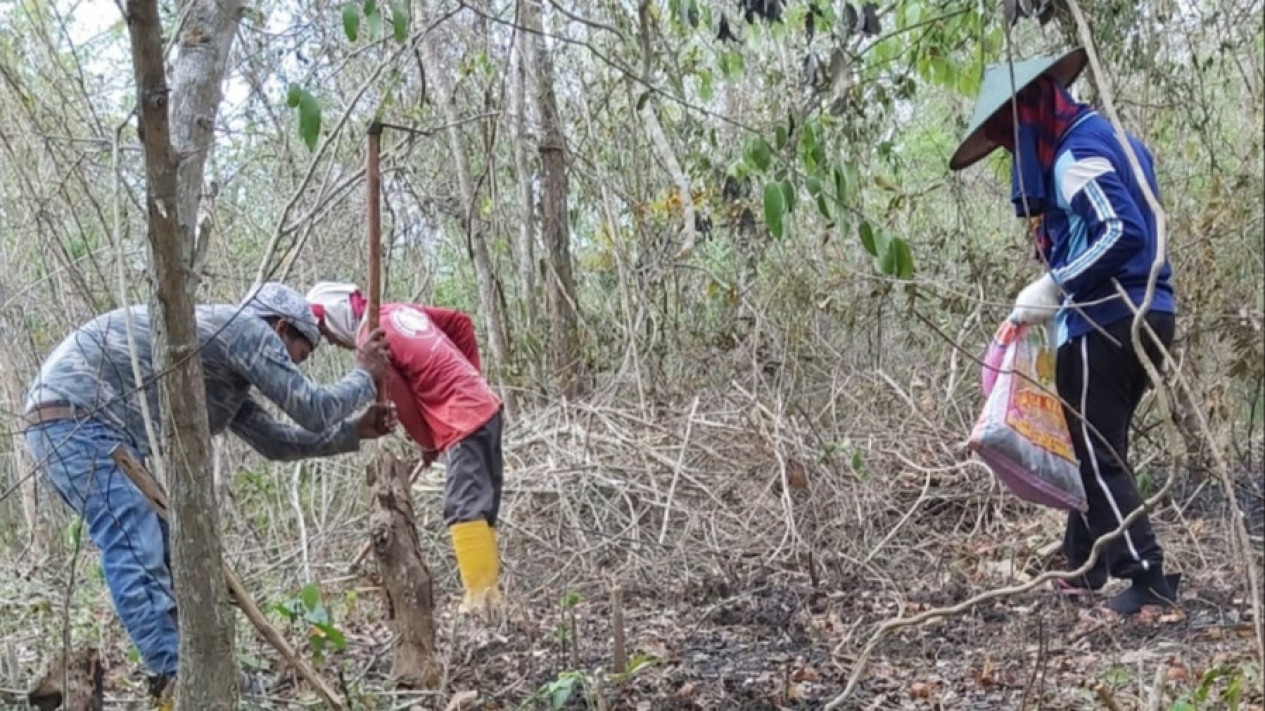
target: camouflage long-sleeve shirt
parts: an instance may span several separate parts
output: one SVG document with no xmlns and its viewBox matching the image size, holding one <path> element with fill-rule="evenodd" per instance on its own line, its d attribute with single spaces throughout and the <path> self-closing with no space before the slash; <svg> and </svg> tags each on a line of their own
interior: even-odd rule
<svg viewBox="0 0 1265 711">
<path fill-rule="evenodd" d="M 360 444 L 353 420 L 347 418 L 374 399 L 375 389 L 370 373 L 357 368 L 337 383 L 323 387 L 306 378 L 290 358 L 280 337 L 261 318 L 242 313 L 232 305 L 201 305 L 196 310 L 211 434 L 230 430 L 270 460 L 291 460 L 355 451 Z M 150 319 L 146 306 L 112 311 L 93 319 L 65 338 L 49 355 L 27 392 L 26 407 L 63 403 L 126 431 L 144 457 L 151 451 L 129 349 L 126 319 L 130 319 L 150 414 L 157 420 L 161 411 L 152 358 Z M 300 427 L 283 424 L 272 417 L 251 396 L 252 387 L 274 403 Z"/>
</svg>

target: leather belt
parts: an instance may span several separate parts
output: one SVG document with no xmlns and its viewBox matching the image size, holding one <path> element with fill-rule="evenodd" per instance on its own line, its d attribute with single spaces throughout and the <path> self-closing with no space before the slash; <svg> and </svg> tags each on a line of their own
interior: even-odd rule
<svg viewBox="0 0 1265 711">
<path fill-rule="evenodd" d="M 23 419 L 29 427 L 45 423 L 78 418 L 78 414 L 74 408 L 60 403 L 51 403 L 36 406 L 23 415 Z"/>
</svg>

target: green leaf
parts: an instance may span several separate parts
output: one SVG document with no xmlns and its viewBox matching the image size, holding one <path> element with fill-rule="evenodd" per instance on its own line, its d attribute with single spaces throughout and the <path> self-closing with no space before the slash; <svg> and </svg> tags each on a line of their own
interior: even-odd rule
<svg viewBox="0 0 1265 711">
<path fill-rule="evenodd" d="M 698 74 L 699 82 L 699 95 L 703 102 L 710 102 L 714 95 L 712 84 L 712 76 L 710 72 L 701 70 Z"/>
<path fill-rule="evenodd" d="M 883 274 L 901 279 L 909 279 L 913 273 L 913 264 L 912 255 L 906 242 L 898 237 L 893 237 L 886 244 L 881 252 L 880 269 Z"/>
<path fill-rule="evenodd" d="M 342 10 L 342 20 L 345 33 L 349 41 L 356 42 L 359 34 L 360 14 L 359 8 L 350 2 L 343 5 Z"/>
<path fill-rule="evenodd" d="M 345 635 L 330 623 L 319 623 L 315 625 L 323 634 L 325 639 L 337 649 L 340 650 L 344 649 L 346 645 Z"/>
<path fill-rule="evenodd" d="M 369 25 L 369 38 L 374 41 L 382 36 L 383 20 L 381 10 L 375 0 L 366 0 L 364 7 L 364 13 Z"/>
<path fill-rule="evenodd" d="M 627 666 L 627 673 L 631 674 L 644 667 L 649 667 L 657 664 L 661 661 L 653 655 L 645 653 L 639 653 L 632 656 L 629 660 Z"/>
<path fill-rule="evenodd" d="M 859 235 L 861 243 L 867 252 L 873 257 L 878 257 L 878 253 L 875 241 L 873 227 L 867 220 L 862 222 L 859 228 Z M 840 174 L 836 173 L 837 178 Z"/>
<path fill-rule="evenodd" d="M 838 205 L 842 207 L 846 205 L 846 197 L 848 184 L 843 171 L 837 165 L 833 169 L 833 173 L 835 192 L 835 200 Z"/>
<path fill-rule="evenodd" d="M 806 187 L 807 191 L 811 197 L 816 198 L 820 197 L 821 193 L 821 181 L 815 176 L 808 176 L 806 180 Z"/>
<path fill-rule="evenodd" d="M 785 196 L 780 182 L 771 182 L 765 185 L 763 195 L 764 216 L 766 224 L 775 237 L 783 237 L 783 217 L 786 211 Z"/>
<path fill-rule="evenodd" d="M 391 4 L 392 12 L 392 18 L 393 32 L 395 40 L 402 43 L 407 39 L 409 22 L 407 5 L 397 0 Z"/>
<path fill-rule="evenodd" d="M 78 545 L 81 538 L 83 527 L 83 519 L 80 517 L 73 519 L 67 529 L 66 536 L 67 547 L 74 548 Z"/>
<path fill-rule="evenodd" d="M 1219 679 L 1229 675 L 1230 669 L 1223 665 L 1220 665 L 1209 670 L 1203 675 L 1195 691 L 1194 700 L 1199 703 L 1203 703 L 1209 698 L 1212 686 Z"/>
<path fill-rule="evenodd" d="M 904 25 L 906 27 L 916 25 L 920 22 L 922 7 L 920 3 L 906 3 L 904 10 L 905 10 Z"/>
<path fill-rule="evenodd" d="M 805 123 L 802 130 L 800 141 L 800 148 L 803 161 L 808 169 L 813 170 L 823 166 L 825 162 L 825 152 L 819 143 L 812 123 Z"/>
<path fill-rule="evenodd" d="M 332 620 L 328 610 L 324 605 L 319 603 L 313 608 L 308 608 L 305 618 L 311 623 L 318 626 L 332 624 Z"/>
<path fill-rule="evenodd" d="M 879 271 L 890 277 L 904 278 L 901 274 L 902 269 L 907 267 L 903 259 L 907 259 L 908 245 L 904 245 L 904 239 L 893 236 L 879 253 Z M 902 244 L 905 252 L 907 257 L 902 257 Z"/>
<path fill-rule="evenodd" d="M 319 103 L 309 91 L 302 90 L 298 105 L 299 115 L 299 133 L 310 151 L 315 149 L 321 130 L 321 108 Z"/>
<path fill-rule="evenodd" d="M 819 211 L 825 219 L 830 220 L 831 216 L 824 194 L 819 194 L 816 199 L 816 203 Z"/>
<path fill-rule="evenodd" d="M 811 150 L 810 157 L 812 160 L 812 167 L 820 166 L 826 164 L 826 154 L 824 148 L 819 144 L 815 144 Z"/>
<path fill-rule="evenodd" d="M 771 148 L 762 136 L 756 136 L 748 141 L 748 156 L 753 166 L 761 171 L 767 170 L 771 162 Z"/>
<path fill-rule="evenodd" d="M 775 142 L 774 144 L 777 150 L 782 150 L 786 145 L 788 138 L 787 132 L 785 126 L 778 126 L 775 130 Z"/>
<path fill-rule="evenodd" d="M 291 108 L 295 108 L 299 106 L 302 90 L 297 84 L 291 83 L 288 88 L 287 93 L 287 105 Z"/>
<path fill-rule="evenodd" d="M 817 144 L 815 127 L 813 122 L 809 121 L 805 121 L 802 127 L 801 142 L 802 147 L 809 148 Z"/>
<path fill-rule="evenodd" d="M 551 685 L 550 694 L 550 708 L 555 711 L 559 711 L 568 701 L 573 690 L 576 679 L 574 676 L 568 676 L 558 680 Z"/>
<path fill-rule="evenodd" d="M 305 608 L 309 611 L 315 611 L 320 604 L 321 600 L 321 596 L 319 588 L 315 583 L 309 583 L 300 590 L 300 598 Z"/>
<path fill-rule="evenodd" d="M 781 180 L 781 188 L 783 193 L 786 212 L 793 212 L 795 203 L 795 195 L 793 187 L 789 180 Z"/>
</svg>

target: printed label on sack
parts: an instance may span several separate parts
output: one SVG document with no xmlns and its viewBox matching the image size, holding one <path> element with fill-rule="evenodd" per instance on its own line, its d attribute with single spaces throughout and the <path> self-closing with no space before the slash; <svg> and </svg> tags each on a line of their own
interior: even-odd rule
<svg viewBox="0 0 1265 711">
<path fill-rule="evenodd" d="M 1011 379 L 1011 393 L 1007 403 L 1006 424 L 1022 436 L 1043 449 L 1069 461 L 1076 462 L 1070 440 L 1065 433 L 1067 427 L 1061 402 L 1053 392 L 1054 358 L 1050 347 L 1030 337 L 1015 353 L 1014 368 L 1015 377 Z"/>
</svg>

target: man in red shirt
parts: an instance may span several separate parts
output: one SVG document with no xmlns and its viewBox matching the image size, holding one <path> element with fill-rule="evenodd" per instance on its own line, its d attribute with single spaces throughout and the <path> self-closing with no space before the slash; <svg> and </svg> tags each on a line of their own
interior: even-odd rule
<svg viewBox="0 0 1265 711">
<path fill-rule="evenodd" d="M 495 530 L 503 486 L 502 429 L 502 403 L 481 374 L 477 340 L 470 317 L 451 309 L 389 302 L 381 306 L 380 327 L 385 334 L 391 362 L 384 377 L 386 393 L 397 408 L 398 421 L 421 449 L 426 465 L 443 453 L 447 475 L 443 504 L 444 522 L 448 526 L 465 593 L 461 611 L 482 611 L 499 604 L 499 563 Z M 365 299 L 354 284 L 319 282 L 306 294 L 324 335 L 332 344 L 351 349 L 365 339 Z"/>
</svg>

